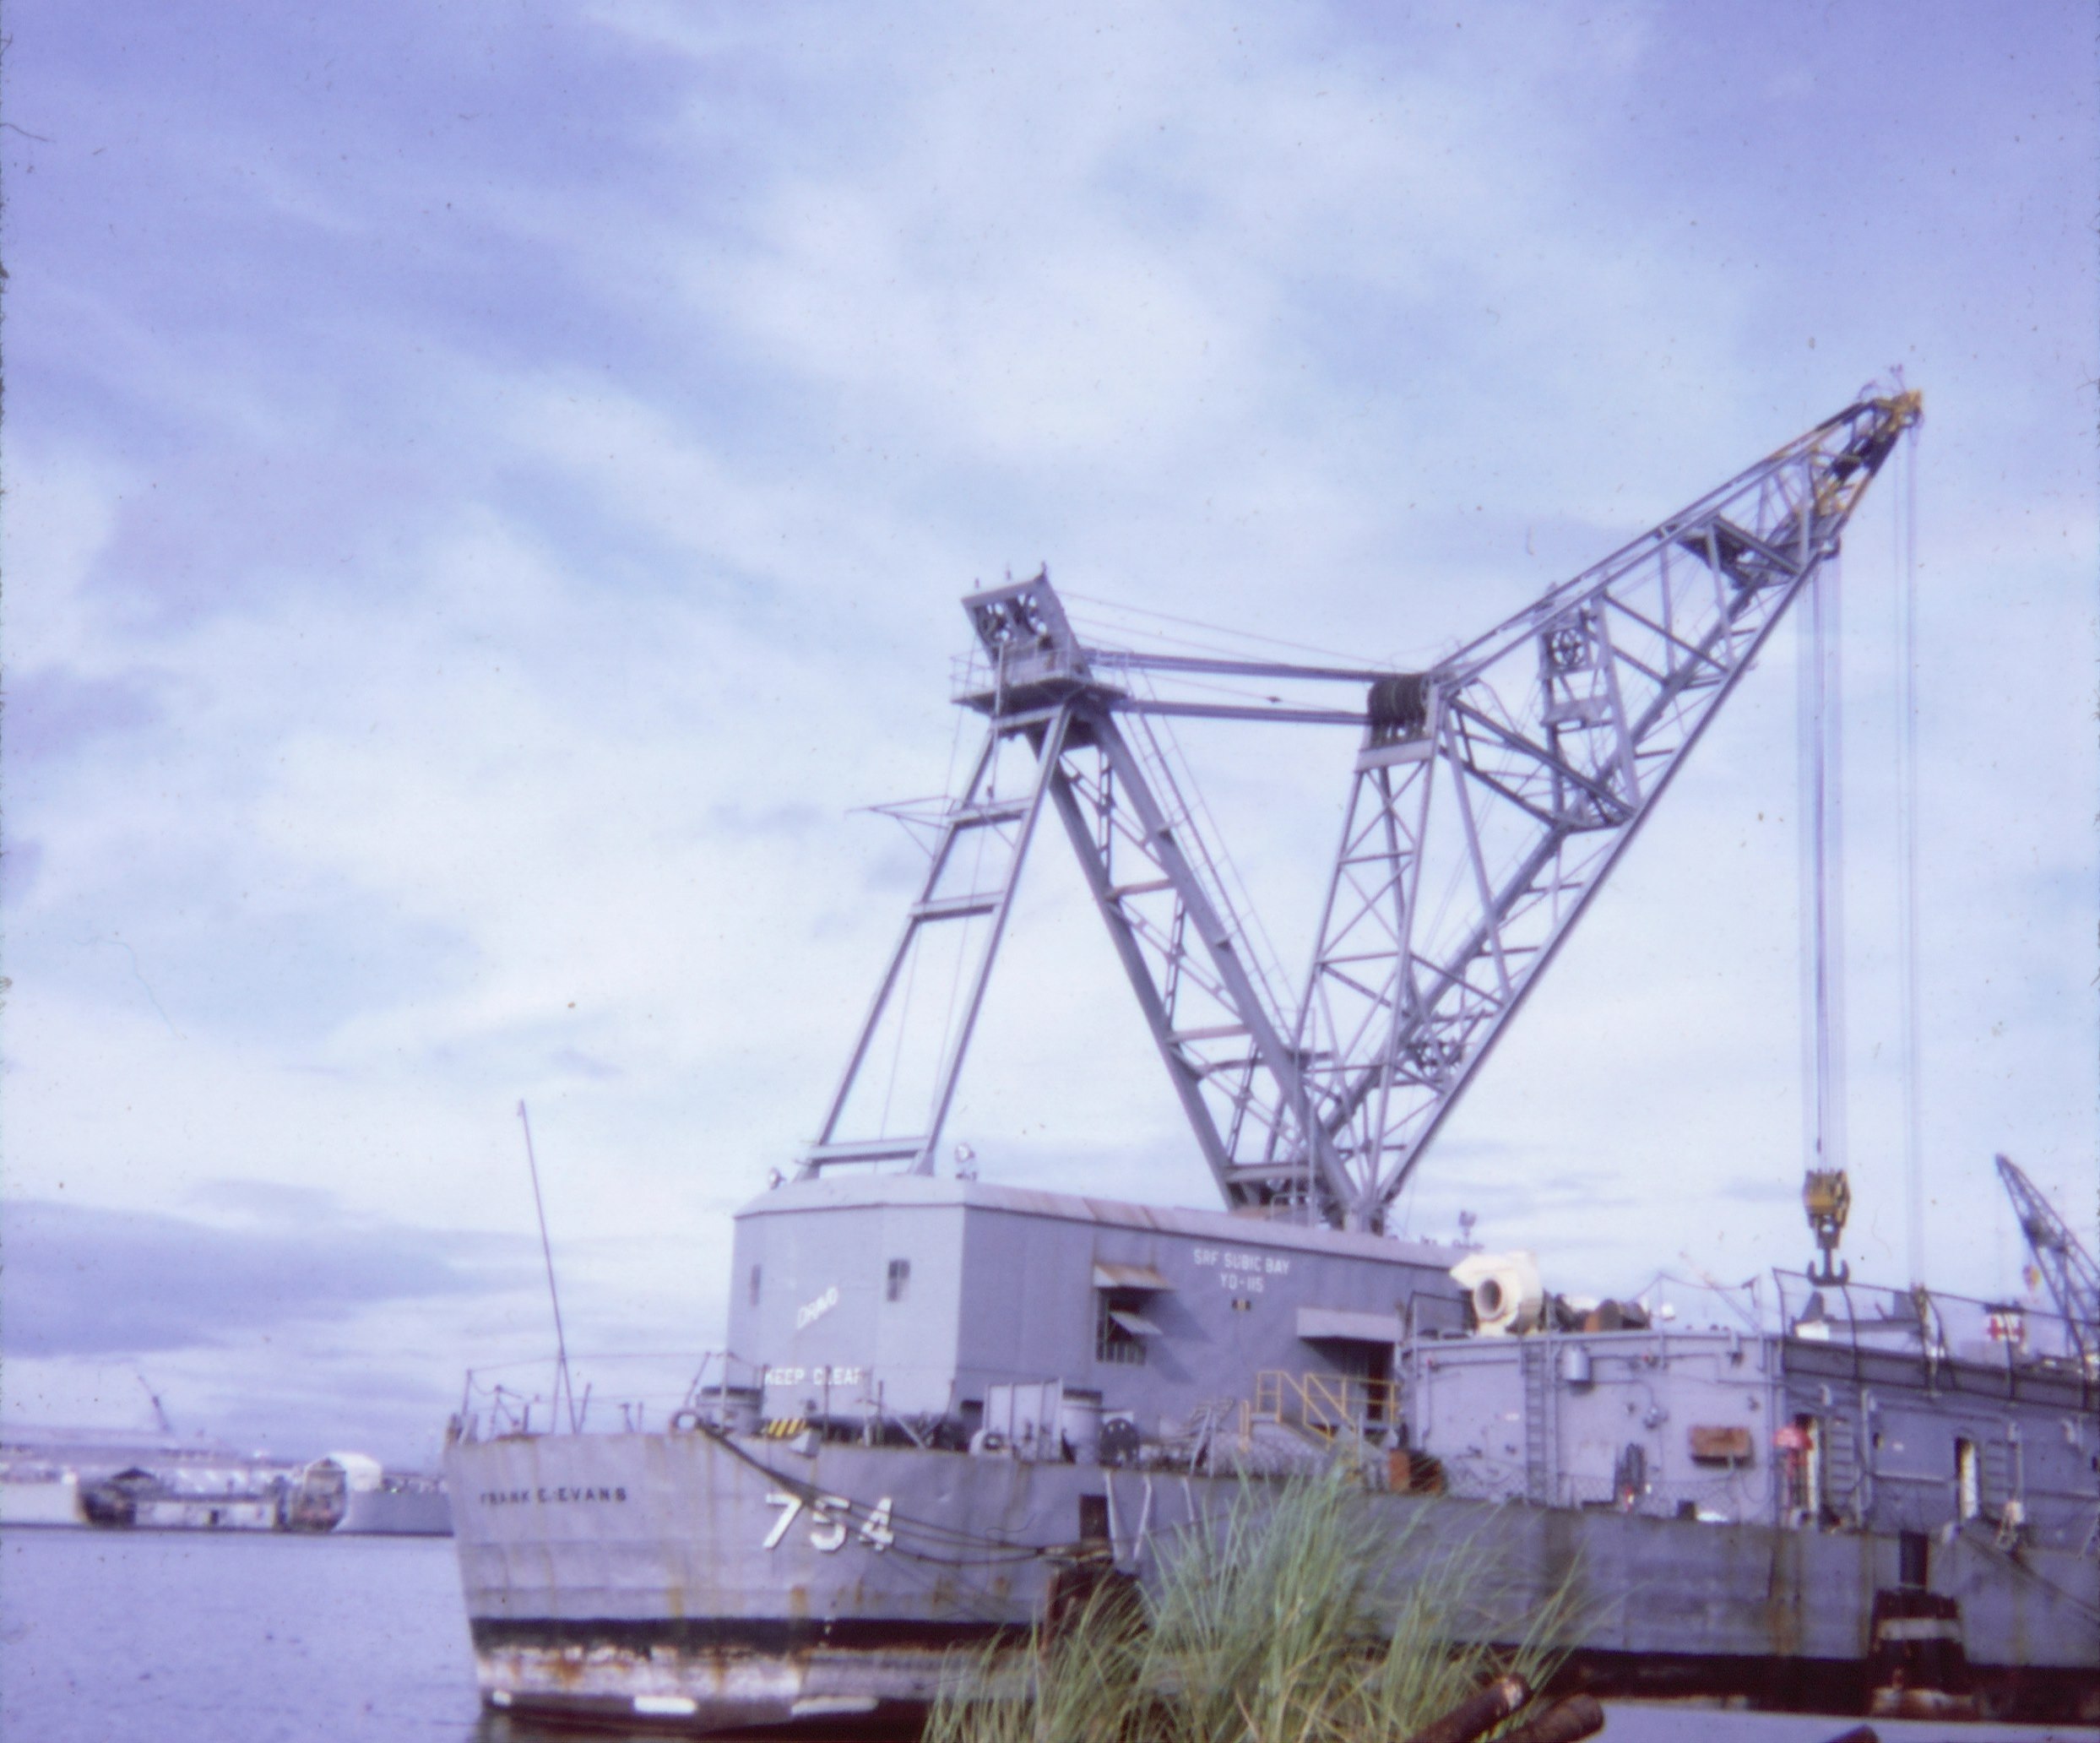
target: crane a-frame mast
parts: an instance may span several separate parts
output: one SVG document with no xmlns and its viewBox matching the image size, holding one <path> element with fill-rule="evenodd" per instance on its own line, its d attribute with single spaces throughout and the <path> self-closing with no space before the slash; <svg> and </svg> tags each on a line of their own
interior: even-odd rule
<svg viewBox="0 0 2100 1743">
<path fill-rule="evenodd" d="M 1815 581 L 1871 480 L 1921 410 L 1915 392 L 1867 395 L 1425 671 L 1412 672 L 1171 656 L 1089 648 L 1075 633 L 1045 574 L 967 597 L 977 654 L 957 700 L 985 716 L 988 731 L 962 793 L 924 821 L 935 836 L 925 876 L 802 1173 L 885 1160 L 929 1173 L 1028 846 L 1045 807 L 1055 812 L 1074 849 L 1204 1157 L 1228 1205 L 1294 1210 L 1343 1226 L 1379 1229 L 1422 1154 L 1555 952 L 1794 598 Z M 1159 714 L 1360 726 L 1362 736 L 1309 977 L 1288 1007 L 1264 972 L 1150 725 Z M 955 944 L 952 1005 L 925 1059 L 925 1114 L 893 1123 L 894 1067 L 879 1092 L 872 1064 L 885 1039 L 902 1053 L 920 959 L 938 937 Z M 1255 676 L 1348 685 L 1347 706 L 1244 707 L 1163 696 L 1130 681 L 1137 673 L 1169 686 L 1176 677 Z M 1027 779 L 1001 787 L 1001 749 L 1027 747 Z"/>
</svg>

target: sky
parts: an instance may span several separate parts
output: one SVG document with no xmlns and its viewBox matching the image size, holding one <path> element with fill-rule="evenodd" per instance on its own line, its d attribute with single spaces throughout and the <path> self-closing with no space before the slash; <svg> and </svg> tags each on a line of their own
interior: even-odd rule
<svg viewBox="0 0 2100 1743">
<path fill-rule="evenodd" d="M 1865 0 L 1736 6 L 365 4 L 352 9 L 17 0 L 4 66 L 4 502 L 0 502 L 0 1409 L 8 1422 L 144 1424 L 154 1392 L 182 1431 L 429 1462 L 467 1368 L 537 1362 L 551 1341 L 518 1103 L 529 1104 L 572 1347 L 684 1359 L 722 1340 L 730 1216 L 812 1136 L 916 877 L 916 849 L 872 804 L 941 791 L 958 742 L 947 682 L 972 586 L 1048 565 L 1104 634 L 1203 624 L 1403 665 L 1429 661 L 1901 370 L 1926 398 L 1912 499 L 1891 466 L 1855 519 L 1844 552 L 1853 1262 L 1870 1280 L 1907 1280 L 1896 959 L 1895 607 L 1906 502 L 1917 517 L 1924 1250 L 1935 1282 L 1972 1295 L 2016 1290 L 2020 1241 L 1989 1164 L 2010 1152 L 2087 1232 L 2096 1223 L 2097 654 L 2095 31 L 2088 7 Z M 1712 732 L 1419 1168 L 1408 1232 L 1537 1250 L 1553 1288 L 1631 1293 L 1661 1270 L 1731 1280 L 1803 1262 L 1793 654 L 1783 633 Z M 1201 1206 L 1213 1193 L 1068 855 L 1034 860 L 950 1127 L 989 1179 Z M 1305 961 L 1353 752 L 1346 731 L 1212 727 L 1184 735 L 1190 764 L 1282 958 Z"/>
</svg>

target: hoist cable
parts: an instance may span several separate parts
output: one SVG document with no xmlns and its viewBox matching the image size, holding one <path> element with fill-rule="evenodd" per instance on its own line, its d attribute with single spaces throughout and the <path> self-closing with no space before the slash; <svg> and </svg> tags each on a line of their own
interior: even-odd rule
<svg viewBox="0 0 2100 1743">
<path fill-rule="evenodd" d="M 1918 428 L 1914 424 L 1906 434 L 1905 464 L 1892 499 L 1897 518 L 1898 679 L 1897 780 L 1899 975 L 1902 1089 L 1902 1145 L 1904 1173 L 1907 1252 L 1910 1283 L 1914 1289 L 1923 1284 L 1924 1267 L 1924 1190 L 1922 1143 L 1922 1040 L 1918 991 L 1918 612 L 1916 544 Z"/>
</svg>

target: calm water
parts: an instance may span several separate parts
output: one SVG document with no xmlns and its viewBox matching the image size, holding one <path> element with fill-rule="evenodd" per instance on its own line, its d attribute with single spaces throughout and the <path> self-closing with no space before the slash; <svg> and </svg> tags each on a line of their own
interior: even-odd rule
<svg viewBox="0 0 2100 1743">
<path fill-rule="evenodd" d="M 121 1533 L 22 1529 L 0 1533 L 0 1738 L 15 1743 L 299 1743 L 473 1740 L 478 1715 L 469 1642 L 450 1539 L 367 1538 L 321 1539 L 264 1534 Z"/>
<path fill-rule="evenodd" d="M 448 1539 L 311 1539 L 268 1535 L 19 1530 L 0 1533 L 0 1738 L 6 1743 L 531 1743 L 576 1733 L 545 1734 L 480 1714 L 451 1544 Z M 1615 1706 L 1604 1735 L 1612 1743 L 1823 1743 L 1847 1723 L 1683 1709 Z M 1902 1724 L 1878 1727 L 1890 1743 L 1996 1743 L 2100 1735 L 2090 1730 Z"/>
</svg>

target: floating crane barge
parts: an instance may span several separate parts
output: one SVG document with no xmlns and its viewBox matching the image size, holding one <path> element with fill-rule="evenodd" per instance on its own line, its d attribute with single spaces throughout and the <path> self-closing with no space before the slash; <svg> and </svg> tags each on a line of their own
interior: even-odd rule
<svg viewBox="0 0 2100 1743">
<path fill-rule="evenodd" d="M 930 862 L 815 1142 L 783 1181 L 737 1216 L 726 1357 L 710 1358 L 660 1431 L 551 1429 L 471 1385 L 446 1461 L 483 1697 L 494 1708 L 689 1729 L 911 1715 L 932 1698 L 951 1648 L 1023 1633 L 1065 1581 L 1109 1565 L 1145 1579 L 1177 1532 L 1272 1476 L 1342 1463 L 1361 1480 L 1368 1511 L 1420 1523 L 1404 1558 L 1461 1539 L 1493 1558 L 1510 1583 L 1490 1637 L 1514 1640 L 1538 1602 L 1573 1583 L 1571 1675 L 1602 1691 L 1723 1696 L 1799 1708 L 2100 1718 L 2100 1328 L 2065 1315 L 1864 1288 L 1831 1271 L 1780 1278 L 1776 1324 L 1680 1329 L 1635 1305 L 1549 1297 L 1530 1261 L 1395 1238 L 1390 1208 L 1504 1027 L 1795 597 L 1815 585 L 1862 494 L 1919 410 L 1914 394 L 1869 395 L 1425 672 L 1139 654 L 1085 645 L 1045 574 L 966 598 L 976 645 L 957 697 L 986 727 L 960 792 L 921 813 Z M 1048 813 L 1073 847 L 1224 1207 L 1174 1210 L 977 1181 L 964 1154 L 940 1173 L 941 1136 L 1026 855 Z M 1279 998 L 1153 723 L 1178 714 L 1359 729 L 1343 830 L 1302 996 Z M 1339 698 L 1234 703 L 1177 697 L 1175 683 L 1251 679 Z M 962 996 L 924 1037 L 911 991 L 933 960 Z"/>
</svg>

